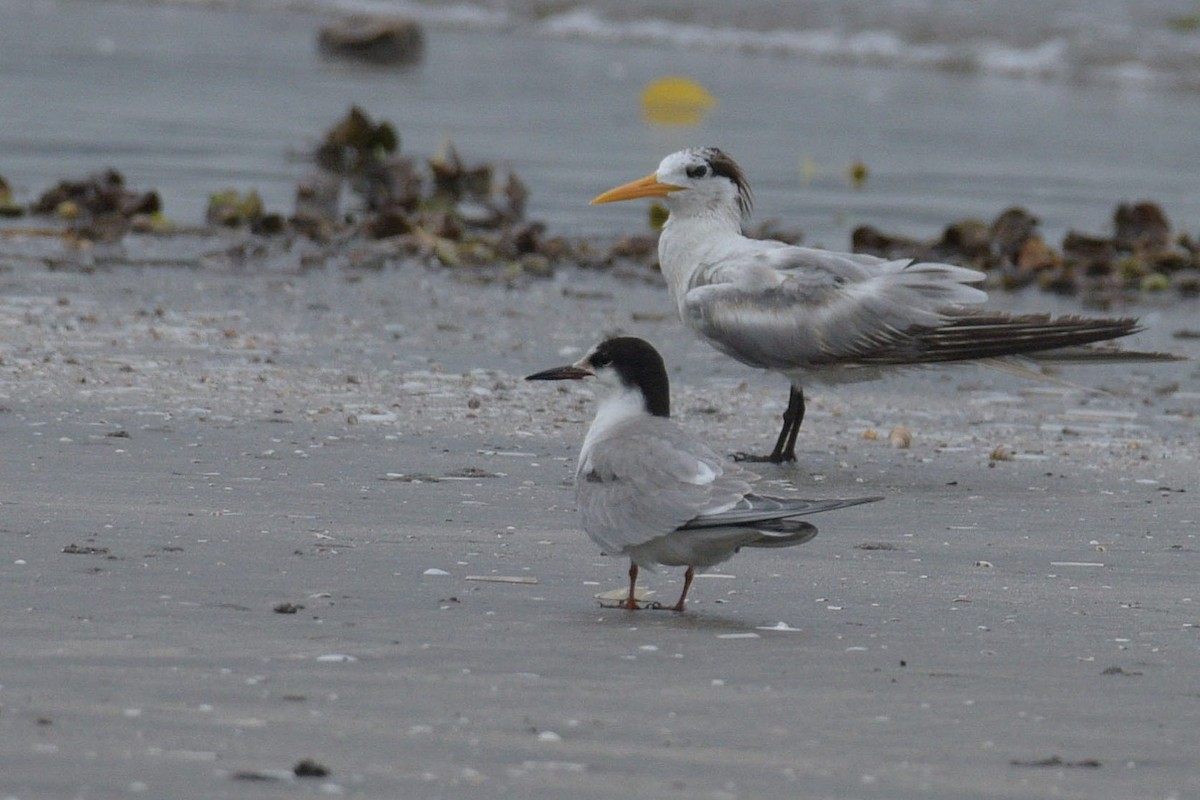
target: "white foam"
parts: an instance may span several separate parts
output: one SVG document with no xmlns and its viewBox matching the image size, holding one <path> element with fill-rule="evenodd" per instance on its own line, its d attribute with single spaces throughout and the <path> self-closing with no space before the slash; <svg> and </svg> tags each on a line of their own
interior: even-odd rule
<svg viewBox="0 0 1200 800">
<path fill-rule="evenodd" d="M 1161 85 L 1200 89 L 1200 47 L 1194 37 L 1170 29 L 1176 6 L 1167 0 L 1126 0 L 1121 14 L 1080 13 L 1069 0 L 1050 0 L 1024 8 L 999 0 L 965 0 L 915 4 L 909 0 L 883 0 L 862 6 L 830 0 L 802 4 L 728 3 L 723 0 L 700 0 L 687 4 L 643 4 L 641 12 L 618 0 L 591 0 L 584 6 L 548 16 L 540 0 L 511 0 L 503 4 L 485 1 L 446 3 L 394 0 L 242 0 L 247 7 L 283 11 L 330 13 L 406 14 L 431 25 L 521 32 L 613 43 L 653 43 L 688 49 L 703 48 L 762 52 L 835 62 L 966 71 L 1020 78 L 1091 81 L 1118 86 Z M 214 0 L 156 0 L 160 5 L 207 6 Z"/>
</svg>

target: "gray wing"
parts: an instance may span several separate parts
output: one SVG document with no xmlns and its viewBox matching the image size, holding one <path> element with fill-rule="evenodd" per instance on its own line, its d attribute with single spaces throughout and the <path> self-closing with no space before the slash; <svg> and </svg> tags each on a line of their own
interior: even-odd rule
<svg viewBox="0 0 1200 800">
<path fill-rule="evenodd" d="M 699 516 L 732 509 L 749 490 L 757 476 L 725 460 L 669 419 L 643 417 L 614 430 L 612 435 L 593 444 L 582 457 L 577 476 L 576 496 L 585 532 L 607 553 L 615 554 L 670 533 Z"/>
<path fill-rule="evenodd" d="M 951 265 L 904 260 L 894 261 L 792 246 L 765 247 L 758 241 L 753 248 L 733 253 L 698 271 L 680 306 L 686 323 L 718 349 L 752 366 L 780 370 L 871 362 L 879 353 L 892 352 L 920 333 L 939 328 L 965 304 L 983 302 L 987 294 L 967 284 L 982 281 L 982 273 Z"/>
</svg>

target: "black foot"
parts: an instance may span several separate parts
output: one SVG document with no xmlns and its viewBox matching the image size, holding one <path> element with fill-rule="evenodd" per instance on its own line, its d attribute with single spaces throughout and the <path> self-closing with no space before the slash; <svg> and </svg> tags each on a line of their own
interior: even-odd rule
<svg viewBox="0 0 1200 800">
<path fill-rule="evenodd" d="M 780 454 L 758 455 L 741 452 L 736 452 L 731 454 L 734 461 L 738 462 L 757 463 L 767 463 L 778 464 L 795 462 L 796 458 L 794 454 Z"/>
</svg>

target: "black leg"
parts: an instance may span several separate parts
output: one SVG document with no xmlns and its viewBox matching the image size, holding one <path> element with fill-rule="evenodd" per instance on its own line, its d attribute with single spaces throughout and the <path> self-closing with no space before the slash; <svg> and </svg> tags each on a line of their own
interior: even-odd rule
<svg viewBox="0 0 1200 800">
<path fill-rule="evenodd" d="M 785 430 L 787 426 L 787 413 L 791 412 L 793 418 L 785 449 L 779 454 L 779 458 L 774 460 L 776 464 L 782 461 L 796 461 L 795 446 L 805 413 L 806 408 L 802 389 L 792 386 L 789 398 L 788 412 L 785 412 Z M 777 455 L 773 451 L 772 456 Z"/>
<path fill-rule="evenodd" d="M 776 443 L 771 453 L 765 456 L 757 456 L 744 453 L 734 453 L 735 460 L 762 463 L 779 463 L 796 460 L 795 445 L 805 412 L 805 402 L 802 389 L 793 385 L 790 389 L 788 405 L 782 417 L 782 427 Z"/>
<path fill-rule="evenodd" d="M 683 612 L 685 609 L 685 600 L 693 580 L 695 572 L 693 566 L 689 566 L 686 571 L 684 577 L 684 585 L 677 604 L 670 609 L 677 612 Z"/>
</svg>

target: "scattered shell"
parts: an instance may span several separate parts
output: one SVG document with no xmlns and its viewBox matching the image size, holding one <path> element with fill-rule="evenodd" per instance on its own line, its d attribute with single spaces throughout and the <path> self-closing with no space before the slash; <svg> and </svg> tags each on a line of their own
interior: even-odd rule
<svg viewBox="0 0 1200 800">
<path fill-rule="evenodd" d="M 623 601 L 627 599 L 628 595 L 628 588 L 618 588 L 599 593 L 594 596 L 596 600 L 607 601 Z M 635 587 L 634 597 L 637 602 L 644 602 L 656 592 L 639 587 Z"/>
<path fill-rule="evenodd" d="M 799 632 L 803 629 L 793 627 L 782 621 L 781 621 L 772 626 L 757 626 L 755 630 L 774 631 Z"/>
<path fill-rule="evenodd" d="M 657 270 L 657 237 L 652 229 L 611 243 L 549 235 L 543 222 L 525 219 L 530 190 L 516 174 L 494 162 L 467 164 L 448 142 L 436 156 L 426 159 L 400 155 L 400 137 L 392 122 L 372 120 L 362 109 L 355 107 L 328 131 L 312 155 L 313 169 L 299 180 L 292 216 L 266 212 L 255 190 L 221 190 L 210 199 L 209 223 L 245 227 L 258 236 L 292 232 L 333 248 L 344 248 L 348 240 L 365 247 L 346 262 L 358 268 L 382 268 L 412 256 L 460 272 L 467 281 L 513 283 L 552 276 L 557 264 L 570 263 L 586 268 L 640 268 L 648 278 Z M 892 258 L 916 258 L 968 265 L 986 272 L 985 288 L 1014 289 L 1030 285 L 1061 294 L 1087 293 L 1090 302 L 1107 304 L 1120 301 L 1125 294 L 1173 292 L 1185 297 L 1200 295 L 1200 243 L 1189 233 L 1173 230 L 1166 214 L 1152 201 L 1117 205 L 1111 219 L 1112 236 L 1068 231 L 1057 250 L 1040 236 L 1038 217 L 1019 207 L 1007 209 L 990 222 L 969 218 L 948 224 L 939 239 L 922 240 L 862 226 L 852 232 L 852 250 Z M 130 231 L 155 234 L 172 231 L 156 191 L 130 191 L 119 172 L 108 170 L 74 181 L 63 181 L 26 207 L 13 201 L 11 189 L 0 178 L 0 215 L 57 214 L 65 241 L 80 250 L 98 242 L 118 241 Z M 326 55 L 381 61 L 409 61 L 421 58 L 423 35 L 415 22 L 394 17 L 366 16 L 331 24 L 320 35 Z M 705 89 L 688 79 L 669 77 L 648 87 L 648 113 L 663 113 L 673 123 L 695 120 L 715 102 Z M 745 233 L 792 243 L 803 240 L 803 233 L 767 222 Z M 866 166 L 856 161 L 849 175 L 857 186 L 867 179 Z M 357 196 L 352 214 L 339 206 L 347 188 Z M 662 224 L 665 209 L 651 205 L 651 228 Z M 904 448 L 911 437 L 889 438 L 890 446 Z M 869 429 L 862 438 L 876 441 L 881 434 Z M 814 169 L 806 158 L 803 171 L 809 177 Z"/>
<path fill-rule="evenodd" d="M 888 435 L 888 442 L 889 446 L 895 449 L 907 449 L 911 446 L 913 438 L 913 433 L 911 429 L 906 426 L 899 426 L 892 429 Z"/>
<path fill-rule="evenodd" d="M 520 576 L 483 576 L 470 575 L 463 577 L 466 581 L 489 582 L 513 584 L 534 585 L 538 583 L 538 579 L 534 577 Z"/>
</svg>

